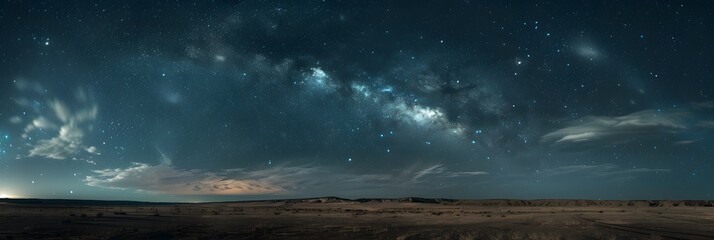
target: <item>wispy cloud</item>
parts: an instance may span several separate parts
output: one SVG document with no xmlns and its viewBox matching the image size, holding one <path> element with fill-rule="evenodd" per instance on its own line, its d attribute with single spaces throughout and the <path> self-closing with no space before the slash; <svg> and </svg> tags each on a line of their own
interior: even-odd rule
<svg viewBox="0 0 714 240">
<path fill-rule="evenodd" d="M 447 178 L 466 177 L 471 176 L 486 175 L 490 173 L 482 171 L 461 172 L 457 172 L 449 171 L 445 166 L 441 164 L 437 164 L 422 170 L 415 172 L 411 180 L 412 183 L 415 183 L 427 181 L 432 181 L 436 180 L 440 178 Z"/>
<path fill-rule="evenodd" d="M 46 128 L 57 131 L 58 135 L 49 139 L 43 139 L 39 140 L 33 145 L 29 152 L 29 156 L 40 156 L 55 159 L 64 159 L 71 158 L 75 155 L 81 152 L 85 152 L 95 154 L 99 154 L 95 146 L 87 146 L 83 144 L 83 139 L 85 135 L 85 130 L 83 127 L 87 124 L 91 124 L 96 118 L 98 111 L 98 107 L 94 104 L 90 104 L 75 111 L 70 110 L 69 106 L 58 100 L 49 102 L 50 108 L 54 110 L 55 116 L 61 123 L 57 124 L 53 123 L 41 116 L 33 121 L 32 125 L 38 129 Z M 54 128 L 59 125 L 59 129 Z M 24 134 L 29 134 L 29 131 Z"/>
<path fill-rule="evenodd" d="M 697 123 L 698 128 L 699 127 L 706 128 L 714 128 L 714 120 L 705 120 Z"/>
<path fill-rule="evenodd" d="M 665 111 L 648 110 L 617 117 L 593 116 L 584 118 L 574 122 L 571 126 L 563 128 L 547 134 L 542 137 L 541 142 L 555 146 L 566 148 L 581 148 L 594 147 L 603 145 L 620 144 L 630 142 L 634 140 L 654 136 L 660 134 L 677 133 L 688 129 L 688 127 L 683 119 L 689 113 L 682 111 Z"/>
<path fill-rule="evenodd" d="M 696 139 L 694 140 L 686 140 L 676 141 L 675 140 L 674 145 L 687 145 L 698 142 L 698 141 L 702 139 Z"/>
<path fill-rule="evenodd" d="M 125 189 L 137 189 L 135 190 L 157 193 L 166 193 L 184 195 L 228 195 L 251 194 L 263 194 L 274 193 L 284 191 L 281 187 L 268 183 L 260 179 L 237 179 L 228 177 L 230 171 L 216 173 L 194 169 L 188 170 L 184 170 L 178 169 L 171 165 L 166 164 L 154 165 L 149 165 L 141 163 L 132 163 L 131 167 L 125 168 L 95 170 L 96 175 L 86 177 L 85 181 L 87 185 L 110 188 Z"/>
<path fill-rule="evenodd" d="M 714 108 L 714 101 L 705 101 L 707 102 L 702 102 L 694 103 L 693 106 L 694 108 L 705 109 L 710 109 Z"/>
<path fill-rule="evenodd" d="M 635 174 L 648 173 L 661 173 L 670 172 L 670 169 L 635 168 L 623 168 L 614 164 L 603 164 L 601 165 L 578 165 L 564 166 L 546 170 L 539 171 L 539 176 L 545 176 L 552 177 L 568 175 L 580 176 L 582 178 L 596 177 L 601 178 L 607 178 L 611 179 L 627 177 L 628 178 Z"/>
<path fill-rule="evenodd" d="M 45 88 L 40 84 L 36 82 L 30 81 L 23 79 L 14 80 L 15 87 L 19 90 L 22 91 L 29 91 L 33 92 L 37 94 L 45 94 L 48 90 Z"/>
<path fill-rule="evenodd" d="M 151 165 L 140 163 L 132 163 L 129 167 L 123 168 L 95 170 L 93 175 L 87 176 L 85 180 L 86 185 L 109 188 L 144 191 L 145 192 L 184 195 L 251 195 L 305 193 L 319 192 L 346 193 L 360 189 L 374 191 L 397 188 L 404 189 L 423 187 L 425 183 L 435 183 L 448 178 L 468 177 L 488 174 L 484 172 L 450 172 L 441 163 L 415 172 L 387 174 L 359 174 L 347 172 L 343 169 L 315 166 L 294 166 L 280 165 L 258 170 L 232 169 L 217 171 L 210 171 L 195 169 L 181 169 L 169 164 L 163 163 L 156 165 Z"/>
<path fill-rule="evenodd" d="M 299 190 L 307 190 L 317 188 L 321 186 L 332 186 L 336 183 L 341 183 L 343 188 L 348 188 L 363 184 L 367 185 L 390 180 L 389 176 L 379 175 L 366 175 L 336 174 L 320 167 L 303 166 L 299 167 L 279 166 L 258 170 L 233 169 L 217 171 L 210 171 L 194 169 L 184 170 L 169 164 L 150 165 L 141 163 L 132 163 L 131 167 L 125 168 L 95 170 L 95 175 L 87 176 L 85 180 L 87 185 L 107 188 L 130 189 L 155 193 L 164 193 L 182 195 L 257 195 L 293 192 Z"/>
<path fill-rule="evenodd" d="M 52 159 L 82 159 L 77 156 L 82 153 L 99 155 L 100 154 L 97 148 L 83 143 L 84 136 L 91 128 L 98 115 L 98 106 L 89 99 L 89 94 L 82 90 L 77 90 L 74 95 L 76 104 L 71 106 L 64 101 L 57 99 L 47 100 L 45 104 L 50 111 L 43 111 L 42 103 L 36 100 L 29 103 L 19 103 L 21 106 L 30 107 L 39 115 L 26 124 L 22 136 L 27 141 L 30 148 L 28 155 L 29 157 L 37 156 Z M 22 82 L 18 82 L 17 86 L 19 90 L 26 90 L 39 91 L 43 88 L 39 85 Z M 22 121 L 20 117 L 12 119 L 18 123 Z M 48 139 L 46 134 L 55 132 Z"/>
<path fill-rule="evenodd" d="M 13 124 L 18 124 L 22 122 L 22 118 L 19 116 L 13 116 L 9 118 L 8 121 L 9 122 Z"/>
</svg>

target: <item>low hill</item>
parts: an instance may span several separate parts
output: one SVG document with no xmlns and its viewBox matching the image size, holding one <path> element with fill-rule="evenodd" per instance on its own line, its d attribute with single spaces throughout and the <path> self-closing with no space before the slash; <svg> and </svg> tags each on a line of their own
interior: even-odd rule
<svg viewBox="0 0 714 240">
<path fill-rule="evenodd" d="M 88 200 L 60 199 L 0 199 L 0 204 L 47 205 L 80 206 L 127 206 L 150 205 L 195 204 L 249 203 L 282 203 L 286 204 L 309 203 L 319 204 L 332 203 L 347 203 L 358 204 L 381 203 L 410 203 L 433 204 L 496 207 L 584 207 L 592 206 L 609 207 L 677 207 L 681 206 L 698 207 L 714 207 L 714 200 L 592 200 L 570 199 L 542 199 L 528 200 L 506 199 L 462 200 L 453 199 L 435 198 L 408 197 L 402 198 L 368 198 L 350 199 L 331 196 L 314 198 L 262 200 L 244 201 L 216 202 L 194 203 L 160 202 L 118 201 Z"/>
</svg>

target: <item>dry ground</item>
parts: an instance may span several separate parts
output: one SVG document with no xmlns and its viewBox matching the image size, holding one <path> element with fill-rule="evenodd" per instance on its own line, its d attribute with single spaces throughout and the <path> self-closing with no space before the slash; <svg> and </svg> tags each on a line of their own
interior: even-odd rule
<svg viewBox="0 0 714 240">
<path fill-rule="evenodd" d="M 260 202 L 164 205 L 104 206 L 95 204 L 91 206 L 73 205 L 0 203 L 0 239 L 714 239 L 714 207 L 678 206 L 674 207 L 622 206 L 486 206 L 474 204 L 396 202 L 302 202 L 266 201 Z"/>
</svg>

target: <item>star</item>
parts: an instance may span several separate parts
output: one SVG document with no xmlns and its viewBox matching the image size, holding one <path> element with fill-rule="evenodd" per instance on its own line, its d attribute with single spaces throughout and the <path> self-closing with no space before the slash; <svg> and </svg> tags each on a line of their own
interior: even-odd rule
<svg viewBox="0 0 714 240">
<path fill-rule="evenodd" d="M 180 202 L 200 200 L 213 201 L 332 195 L 356 197 L 426 196 L 464 198 L 502 197 L 525 198 L 702 198 L 714 173 L 711 163 L 714 125 L 714 82 L 710 80 L 713 37 L 704 2 L 665 6 L 647 2 L 629 2 L 610 6 L 597 1 L 581 7 L 557 2 L 484 2 L 475 7 L 468 0 L 434 5 L 420 2 L 376 2 L 353 7 L 326 1 L 266 3 L 248 0 L 238 6 L 227 2 L 165 3 L 126 1 L 120 9 L 98 2 L 85 6 L 19 1 L 17 8 L 33 11 L 2 11 L 3 27 L 0 36 L 7 41 L 0 45 L 0 86 L 0 191 L 23 191 L 37 198 L 58 198 L 79 189 L 82 198 Z M 662 21 L 639 21 L 638 13 L 646 10 L 648 18 Z M 702 181 L 681 181 L 679 172 Z M 666 181 L 657 192 L 646 186 Z M 566 14 L 556 16 L 544 9 L 557 9 Z M 153 9 L 148 22 L 142 9 Z M 80 29 L 82 34 L 68 34 L 69 29 Z"/>
</svg>

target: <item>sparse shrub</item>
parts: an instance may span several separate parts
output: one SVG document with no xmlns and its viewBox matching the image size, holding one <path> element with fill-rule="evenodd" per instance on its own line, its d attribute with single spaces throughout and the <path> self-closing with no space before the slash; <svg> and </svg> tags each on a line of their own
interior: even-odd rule
<svg viewBox="0 0 714 240">
<path fill-rule="evenodd" d="M 493 216 L 489 214 L 490 215 L 486 215 L 486 217 L 490 217 L 489 218 Z"/>
<path fill-rule="evenodd" d="M 600 212 L 599 210 L 599 213 L 603 213 L 605 212 L 601 210 Z"/>
</svg>

